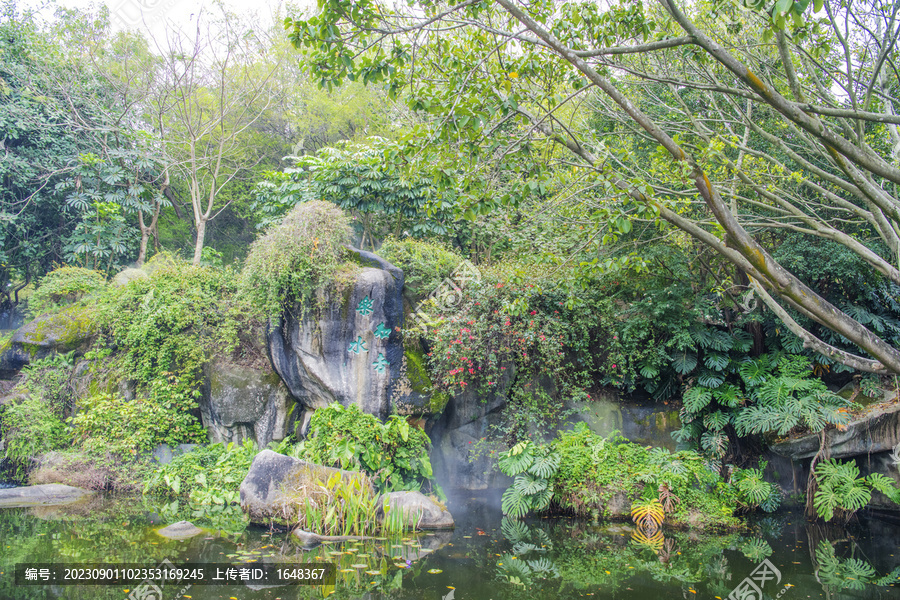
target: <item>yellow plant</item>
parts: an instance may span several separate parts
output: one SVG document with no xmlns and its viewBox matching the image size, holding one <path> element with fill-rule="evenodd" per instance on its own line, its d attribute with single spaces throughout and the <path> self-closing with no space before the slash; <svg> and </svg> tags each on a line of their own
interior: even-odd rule
<svg viewBox="0 0 900 600">
<path fill-rule="evenodd" d="M 648 500 L 641 500 L 635 501 L 631 511 L 633 521 L 642 529 L 651 533 L 657 531 L 661 526 L 665 518 L 665 514 L 664 507 L 656 497 Z"/>
</svg>

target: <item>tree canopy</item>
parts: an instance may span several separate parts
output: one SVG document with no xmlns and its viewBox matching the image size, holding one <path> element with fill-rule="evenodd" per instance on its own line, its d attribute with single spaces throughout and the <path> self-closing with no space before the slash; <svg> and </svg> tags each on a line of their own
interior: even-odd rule
<svg viewBox="0 0 900 600">
<path fill-rule="evenodd" d="M 660 219 L 706 245 L 735 266 L 734 286 L 753 289 L 807 347 L 861 371 L 900 373 L 900 353 L 878 328 L 827 300 L 825 292 L 791 271 L 775 255 L 787 232 L 827 240 L 858 257 L 865 276 L 887 287 L 900 285 L 899 118 L 894 107 L 900 82 L 893 60 L 900 27 L 896 4 L 880 2 L 849 5 L 836 1 L 755 3 L 659 0 L 653 3 L 520 1 L 411 2 L 399 8 L 374 1 L 329 0 L 311 17 L 286 20 L 290 36 L 326 88 L 347 80 L 381 84 L 428 118 L 407 140 L 406 162 L 412 169 L 431 173 L 434 184 L 455 188 L 469 219 L 532 193 L 542 194 L 557 212 L 577 207 L 595 229 L 616 235 L 630 229 L 623 219 Z M 826 341 L 817 326 L 831 330 L 833 339 Z"/>
</svg>

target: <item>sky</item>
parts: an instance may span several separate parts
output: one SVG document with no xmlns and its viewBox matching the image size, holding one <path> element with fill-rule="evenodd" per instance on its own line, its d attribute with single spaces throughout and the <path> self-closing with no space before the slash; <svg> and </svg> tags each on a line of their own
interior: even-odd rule
<svg viewBox="0 0 900 600">
<path fill-rule="evenodd" d="M 202 10 L 212 8 L 213 2 L 201 0 L 20 0 L 17 4 L 21 7 L 37 9 L 47 18 L 51 18 L 57 6 L 84 9 L 105 4 L 109 8 L 112 27 L 116 31 L 127 29 L 137 29 L 147 32 L 156 39 L 164 39 L 165 26 L 169 21 L 179 27 L 185 26 Z M 285 2 L 281 0 L 223 0 L 225 6 L 238 13 L 257 13 L 262 26 L 272 23 L 273 16 L 284 11 Z M 315 6 L 315 0 L 293 0 L 288 4 L 301 10 L 291 13 L 296 14 L 305 9 Z"/>
</svg>

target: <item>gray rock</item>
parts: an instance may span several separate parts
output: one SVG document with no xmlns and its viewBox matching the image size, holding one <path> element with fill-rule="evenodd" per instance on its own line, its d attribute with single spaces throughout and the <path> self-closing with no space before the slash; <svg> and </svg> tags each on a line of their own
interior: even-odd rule
<svg viewBox="0 0 900 600">
<path fill-rule="evenodd" d="M 611 518 L 630 518 L 632 504 L 624 492 L 615 492 L 610 498 L 604 508 L 604 516 Z"/>
<path fill-rule="evenodd" d="M 368 536 L 332 536 L 320 535 L 297 528 L 293 530 L 292 535 L 303 545 L 307 547 L 313 547 L 326 542 L 360 541 L 374 538 Z"/>
<path fill-rule="evenodd" d="M 338 472 L 346 484 L 358 483 L 363 493 L 374 494 L 372 484 L 364 473 L 345 471 L 304 461 L 276 453 L 270 450 L 264 450 L 255 457 L 248 473 L 240 486 L 240 506 L 248 515 L 252 523 L 290 526 L 297 523 L 299 511 L 307 500 L 319 503 L 324 502 L 329 493 L 326 487 L 329 477 Z"/>
<path fill-rule="evenodd" d="M 201 446 L 197 444 L 180 444 L 174 448 L 166 444 L 161 444 L 153 450 L 152 456 L 153 460 L 162 465 L 170 463 L 175 457 L 192 451 Z"/>
<path fill-rule="evenodd" d="M 416 544 L 402 544 L 400 548 L 395 548 L 391 545 L 385 544 L 382 551 L 384 556 L 392 561 L 402 561 L 416 562 L 446 545 L 452 541 L 453 537 L 453 531 L 443 530 L 445 531 L 434 531 L 424 535 L 420 535 L 414 538 Z"/>
<path fill-rule="evenodd" d="M 843 458 L 887 452 L 900 443 L 900 405 L 895 405 L 873 412 L 860 419 L 851 422 L 844 431 L 830 429 L 825 432 L 825 442 L 830 458 Z M 813 434 L 775 444 L 771 447 L 775 453 L 795 460 L 813 458 L 819 451 L 821 440 L 818 434 Z"/>
<path fill-rule="evenodd" d="M 206 376 L 200 406 L 203 425 L 208 429 L 210 441 L 239 444 L 248 437 L 264 448 L 271 441 L 280 441 L 287 436 L 297 416 L 297 404 L 277 374 L 268 369 L 237 365 L 221 360 L 216 360 L 206 367 Z"/>
<path fill-rule="evenodd" d="M 147 272 L 141 269 L 135 268 L 125 268 L 114 276 L 109 283 L 114 287 L 122 287 L 133 281 L 148 278 Z"/>
<path fill-rule="evenodd" d="M 74 305 L 61 311 L 43 314 L 17 330 L 6 344 L 0 348 L 0 377 L 9 378 L 32 361 L 48 357 L 52 354 L 86 350 L 94 336 L 95 328 L 89 309 L 79 305 Z"/>
<path fill-rule="evenodd" d="M 454 529 L 455 525 L 453 518 L 449 511 L 418 491 L 401 491 L 384 494 L 380 497 L 376 514 L 376 518 L 380 524 L 391 514 L 396 514 L 395 511 L 400 511 L 403 516 L 404 523 L 407 527 L 422 530 Z"/>
<path fill-rule="evenodd" d="M 200 534 L 205 533 L 203 529 L 197 527 L 189 521 L 181 521 L 155 531 L 157 534 L 168 539 L 177 540 L 181 540 L 190 538 Z"/>
<path fill-rule="evenodd" d="M 346 406 L 356 404 L 365 412 L 385 419 L 390 413 L 391 389 L 397 382 L 404 351 L 396 328 L 403 326 L 403 310 L 401 292 L 403 285 L 403 272 L 374 254 L 353 249 L 361 263 L 368 265 L 357 272 L 353 280 L 339 289 L 332 285 L 317 289 L 314 306 L 306 308 L 305 314 L 300 305 L 285 313 L 280 323 L 273 324 L 268 336 L 268 347 L 273 366 L 295 398 L 306 407 L 314 409 L 336 402 Z M 370 312 L 359 310 L 362 302 L 371 303 Z M 384 337 L 374 335 L 376 331 L 385 333 Z"/>
<path fill-rule="evenodd" d="M 0 508 L 26 507 L 46 505 L 67 504 L 81 500 L 94 493 L 83 489 L 61 484 L 46 484 L 39 485 L 0 489 Z"/>
<path fill-rule="evenodd" d="M 474 454 L 473 449 L 478 441 L 489 436 L 494 426 L 500 426 L 504 421 L 503 411 L 508 401 L 506 394 L 515 372 L 512 364 L 508 364 L 495 392 L 486 396 L 467 391 L 451 398 L 444 409 L 442 416 L 431 429 L 430 436 L 433 444 L 432 461 L 436 477 L 443 486 L 456 489 L 479 490 L 505 488 L 513 481 L 497 469 L 494 460 L 485 452 Z"/>
</svg>

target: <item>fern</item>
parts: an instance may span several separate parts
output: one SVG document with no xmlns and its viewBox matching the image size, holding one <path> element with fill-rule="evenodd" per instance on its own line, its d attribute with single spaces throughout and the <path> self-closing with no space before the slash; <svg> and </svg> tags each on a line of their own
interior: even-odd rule
<svg viewBox="0 0 900 600">
<path fill-rule="evenodd" d="M 523 496 L 533 496 L 541 492 L 547 488 L 548 482 L 544 479 L 540 478 L 536 478 L 532 475 L 527 473 L 516 478 L 516 479 L 513 485 Z"/>
<path fill-rule="evenodd" d="M 719 410 L 705 415 L 703 420 L 704 426 L 708 429 L 715 431 L 720 431 L 728 424 L 729 420 L 725 414 Z"/>
<path fill-rule="evenodd" d="M 689 373 L 697 366 L 698 358 L 696 354 L 688 350 L 683 350 L 676 353 L 672 358 L 672 365 L 676 372 L 683 375 Z"/>
<path fill-rule="evenodd" d="M 900 504 L 900 488 L 898 488 L 893 479 L 877 472 L 871 474 L 866 478 L 871 488 L 880 492 L 889 498 L 892 502 Z"/>
<path fill-rule="evenodd" d="M 707 406 L 712 399 L 712 392 L 707 388 L 700 386 L 695 386 L 686 391 L 683 397 L 683 401 L 685 409 L 693 413 L 697 413 Z"/>
<path fill-rule="evenodd" d="M 697 377 L 698 384 L 708 388 L 716 388 L 724 382 L 724 375 L 709 370 L 705 370 Z"/>
<path fill-rule="evenodd" d="M 524 517 L 528 512 L 530 508 L 530 503 L 528 498 L 522 495 L 520 491 L 515 486 L 511 486 L 502 494 L 501 507 L 504 514 L 516 519 Z"/>
<path fill-rule="evenodd" d="M 544 479 L 549 479 L 558 471 L 560 458 L 558 455 L 550 455 L 548 456 L 544 456 L 536 457 L 533 463 L 528 469 L 528 473 Z"/>
<path fill-rule="evenodd" d="M 728 355 L 715 352 L 709 352 L 704 358 L 704 364 L 710 369 L 721 371 L 727 367 L 730 361 Z"/>
</svg>

